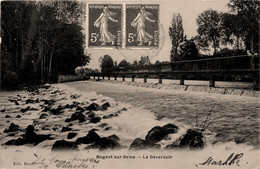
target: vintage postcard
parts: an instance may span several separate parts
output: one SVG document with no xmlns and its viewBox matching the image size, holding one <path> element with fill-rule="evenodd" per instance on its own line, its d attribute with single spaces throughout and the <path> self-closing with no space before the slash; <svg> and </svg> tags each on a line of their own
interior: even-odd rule
<svg viewBox="0 0 260 169">
<path fill-rule="evenodd" d="M 1 52 L 0 57 L 0 169 L 260 169 L 260 142 L 259 138 L 260 96 L 259 74 L 260 70 L 259 57 L 259 0 L 107 0 L 49 0 L 29 1 L 1 0 L 0 5 L 1 28 L 0 33 Z"/>
</svg>

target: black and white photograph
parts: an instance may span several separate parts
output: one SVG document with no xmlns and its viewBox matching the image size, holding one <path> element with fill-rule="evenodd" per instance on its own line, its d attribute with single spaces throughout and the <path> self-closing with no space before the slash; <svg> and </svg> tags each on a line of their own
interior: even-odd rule
<svg viewBox="0 0 260 169">
<path fill-rule="evenodd" d="M 164 169 L 260 169 L 259 122 L 260 111 L 259 58 L 260 0 L 110 0 L 106 1 L 84 0 L 39 0 L 35 1 L 1 0 L 0 5 L 0 42 L 1 46 L 0 59 L 0 169 Z"/>
</svg>

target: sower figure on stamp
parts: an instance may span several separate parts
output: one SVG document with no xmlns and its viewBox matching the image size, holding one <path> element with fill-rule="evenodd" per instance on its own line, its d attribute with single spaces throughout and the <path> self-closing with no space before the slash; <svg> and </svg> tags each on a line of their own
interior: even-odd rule
<svg viewBox="0 0 260 169">
<path fill-rule="evenodd" d="M 145 10 L 144 6 L 141 6 L 140 12 L 138 14 L 136 18 L 132 21 L 131 26 L 136 27 L 137 27 L 137 41 L 140 43 L 137 45 L 143 45 L 144 43 L 148 43 L 148 45 L 151 45 L 151 41 L 153 38 L 153 36 L 146 32 L 145 27 L 145 21 L 153 22 L 152 23 L 156 21 L 151 19 L 147 16 L 151 16 L 153 14 Z"/>
<path fill-rule="evenodd" d="M 99 17 L 94 23 L 94 26 L 100 28 L 100 37 L 99 41 L 101 42 L 101 45 L 106 45 L 106 43 L 111 43 L 111 45 L 114 45 L 115 40 L 116 36 L 112 34 L 112 33 L 108 31 L 108 19 L 113 22 L 119 22 L 111 17 L 116 15 L 117 14 L 108 10 L 108 6 L 104 6 L 103 11 Z"/>
</svg>

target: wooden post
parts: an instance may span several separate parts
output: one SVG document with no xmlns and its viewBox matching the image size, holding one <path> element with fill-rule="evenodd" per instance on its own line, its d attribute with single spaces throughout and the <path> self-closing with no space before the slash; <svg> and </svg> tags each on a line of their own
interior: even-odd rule
<svg viewBox="0 0 260 169">
<path fill-rule="evenodd" d="M 213 76 L 211 76 L 209 82 L 209 87 L 215 87 L 215 77 Z"/>
<path fill-rule="evenodd" d="M 114 78 L 115 82 L 117 80 L 117 76 L 115 74 Z"/>
<path fill-rule="evenodd" d="M 160 76 L 159 77 L 159 84 L 162 84 L 162 78 L 164 77 Z"/>
<path fill-rule="evenodd" d="M 148 75 L 144 75 L 144 83 L 148 83 L 147 82 Z"/>
<path fill-rule="evenodd" d="M 135 75 L 132 75 L 132 82 L 134 82 Z"/>
<path fill-rule="evenodd" d="M 180 85 L 184 85 L 184 78 L 185 80 L 184 76 L 181 76 L 180 83 Z"/>
<path fill-rule="evenodd" d="M 125 81 L 125 75 L 122 76 L 122 81 Z"/>
</svg>

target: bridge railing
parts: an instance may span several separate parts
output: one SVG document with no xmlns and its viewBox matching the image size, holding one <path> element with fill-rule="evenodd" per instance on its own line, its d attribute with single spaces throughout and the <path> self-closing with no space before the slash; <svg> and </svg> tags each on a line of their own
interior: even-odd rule
<svg viewBox="0 0 260 169">
<path fill-rule="evenodd" d="M 184 86 L 184 80 L 187 76 L 192 74 L 198 76 L 196 77 L 202 76 L 205 78 L 209 79 L 209 86 L 215 87 L 215 79 L 220 73 L 222 77 L 226 75 L 229 76 L 232 71 L 232 75 L 239 75 L 243 74 L 247 76 L 252 76 L 251 79 L 253 80 L 254 88 L 255 89 L 259 90 L 259 55 L 251 56 L 245 55 L 240 56 L 236 56 L 215 58 L 210 58 L 194 60 L 190 60 L 178 61 L 171 63 L 167 63 L 151 65 L 135 65 L 124 67 L 114 67 L 106 70 L 106 73 L 98 73 L 92 76 L 103 76 L 107 76 L 110 80 L 110 76 L 114 76 L 116 81 L 117 76 L 122 76 L 124 81 L 124 77 L 128 76 L 132 77 L 132 82 L 138 76 L 144 78 L 144 82 L 146 82 L 148 77 L 159 78 L 159 83 L 162 83 L 162 78 L 173 78 L 174 74 L 179 76 L 175 76 L 180 79 L 180 84 Z M 195 79 L 198 80 L 204 80 L 202 79 Z"/>
</svg>

